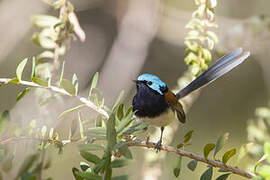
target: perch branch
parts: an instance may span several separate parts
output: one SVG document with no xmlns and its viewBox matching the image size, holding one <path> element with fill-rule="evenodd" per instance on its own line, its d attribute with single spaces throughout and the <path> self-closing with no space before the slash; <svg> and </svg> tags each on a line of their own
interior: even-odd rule
<svg viewBox="0 0 270 180">
<path fill-rule="evenodd" d="M 189 152 L 170 146 L 162 145 L 161 150 L 177 154 L 181 156 L 187 157 L 210 165 L 214 167 L 224 169 L 234 174 L 236 174 L 250 179 L 257 176 L 255 174 L 242 170 L 236 167 L 231 166 L 224 164 L 221 162 L 216 160 L 208 159 L 202 156 Z M 152 142 L 143 141 L 138 139 L 133 140 L 129 141 L 128 142 L 128 146 L 137 146 L 149 148 L 155 148 L 156 144 Z"/>
</svg>

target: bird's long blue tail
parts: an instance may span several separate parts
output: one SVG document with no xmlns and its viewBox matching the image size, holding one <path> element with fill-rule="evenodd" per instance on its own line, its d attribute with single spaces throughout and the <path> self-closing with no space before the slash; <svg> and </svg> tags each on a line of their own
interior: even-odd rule
<svg viewBox="0 0 270 180">
<path fill-rule="evenodd" d="M 204 86 L 220 77 L 228 72 L 243 62 L 250 54 L 250 52 L 243 52 L 243 48 L 239 48 L 234 51 L 230 53 L 229 53 L 221 58 L 212 66 L 206 71 L 204 72 L 198 77 L 194 80 L 188 85 L 177 93 L 176 95 L 177 99 L 183 98 L 185 96 L 197 89 Z"/>
</svg>

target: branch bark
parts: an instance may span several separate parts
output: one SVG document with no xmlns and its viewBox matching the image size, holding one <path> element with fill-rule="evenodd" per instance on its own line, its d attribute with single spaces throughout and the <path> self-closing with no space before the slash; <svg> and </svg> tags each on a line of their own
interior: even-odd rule
<svg viewBox="0 0 270 180">
<path fill-rule="evenodd" d="M 207 159 L 204 157 L 190 152 L 175 148 L 175 147 L 170 146 L 162 145 L 161 150 L 168 152 L 174 153 L 179 155 L 182 156 L 202 162 L 206 164 L 208 164 L 214 167 L 224 169 L 234 174 L 236 174 L 250 179 L 257 176 L 255 174 L 242 170 L 236 167 L 231 166 L 224 164 L 221 162 L 216 160 L 208 159 Z M 136 146 L 150 148 L 155 148 L 155 143 L 151 142 L 144 141 L 137 139 L 133 140 L 128 142 L 128 146 Z"/>
<path fill-rule="evenodd" d="M 250 179 L 257 176 L 255 174 L 242 170 L 236 167 L 224 164 L 218 160 L 208 159 L 204 157 L 194 153 L 175 148 L 175 147 L 170 146 L 162 145 L 161 150 L 168 152 L 174 153 L 178 155 L 199 161 L 217 168 L 224 169 L 231 173 Z M 38 138 L 29 136 L 23 136 L 19 137 L 11 137 L 0 141 L 0 144 L 5 144 L 15 142 L 17 141 L 32 140 L 52 142 L 54 141 L 56 142 L 56 140 Z M 132 140 L 128 140 L 128 144 L 127 145 L 131 147 L 143 147 L 155 149 L 155 143 L 138 139 L 134 139 Z M 72 140 L 68 139 L 69 140 L 57 140 L 57 142 L 62 143 L 63 145 L 75 142 L 77 142 L 81 139 Z"/>
</svg>

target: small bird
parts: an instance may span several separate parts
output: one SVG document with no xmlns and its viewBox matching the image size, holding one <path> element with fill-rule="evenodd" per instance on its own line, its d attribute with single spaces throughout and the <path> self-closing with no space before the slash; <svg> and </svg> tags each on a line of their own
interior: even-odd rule
<svg viewBox="0 0 270 180">
<path fill-rule="evenodd" d="M 161 150 L 162 142 L 162 138 L 164 127 L 171 123 L 175 118 L 176 113 L 177 118 L 181 123 L 185 123 L 186 119 L 186 116 L 182 106 L 179 100 L 195 90 L 200 88 L 206 85 L 220 77 L 231 70 L 235 67 L 242 63 L 250 54 L 250 52 L 243 52 L 242 48 L 239 48 L 219 59 L 216 63 L 185 87 L 176 94 L 173 93 L 168 87 L 160 78 L 155 75 L 151 74 L 142 74 L 135 80 L 137 91 L 133 99 L 132 105 L 133 107 L 133 112 L 135 112 L 135 116 L 150 125 L 153 125 L 161 128 L 161 135 L 159 140 L 156 144 L 155 148 L 157 152 Z"/>
</svg>

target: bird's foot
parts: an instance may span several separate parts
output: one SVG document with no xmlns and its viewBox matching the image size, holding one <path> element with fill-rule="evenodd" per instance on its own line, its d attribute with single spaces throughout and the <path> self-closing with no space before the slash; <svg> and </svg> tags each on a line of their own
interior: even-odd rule
<svg viewBox="0 0 270 180">
<path fill-rule="evenodd" d="M 156 149 L 156 153 L 157 153 L 161 150 L 162 146 L 162 141 L 160 140 L 155 144 L 155 148 L 153 149 Z"/>
</svg>

